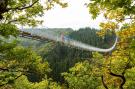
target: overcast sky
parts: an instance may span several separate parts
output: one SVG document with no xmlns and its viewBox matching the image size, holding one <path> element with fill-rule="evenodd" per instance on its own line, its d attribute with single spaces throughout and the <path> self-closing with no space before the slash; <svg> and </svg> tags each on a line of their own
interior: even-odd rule
<svg viewBox="0 0 135 89">
<path fill-rule="evenodd" d="M 46 12 L 44 18 L 43 16 L 44 22 L 42 26 L 44 26 L 50 28 L 69 28 L 67 27 L 71 28 L 76 29 L 84 27 L 90 27 L 99 28 L 99 22 L 102 22 L 103 20 L 102 16 L 98 17 L 96 20 L 92 20 L 87 8 L 86 7 L 84 4 L 90 0 L 64 0 L 67 1 L 69 6 L 66 8 L 62 8 L 59 6 L 55 6 L 53 9 Z"/>
</svg>

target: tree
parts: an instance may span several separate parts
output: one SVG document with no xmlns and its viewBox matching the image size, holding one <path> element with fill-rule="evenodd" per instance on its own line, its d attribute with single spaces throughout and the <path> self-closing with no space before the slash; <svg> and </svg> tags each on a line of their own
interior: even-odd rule
<svg viewBox="0 0 135 89">
<path fill-rule="evenodd" d="M 56 4 L 58 4 L 62 6 L 62 7 L 66 7 L 67 5 L 67 3 L 63 3 L 58 0 L 42 0 L 44 1 L 36 0 L 16 0 L 18 1 L 14 0 L 1 0 L 0 3 L 0 15 L 2 22 L 7 23 L 13 23 L 13 22 L 17 24 L 24 25 L 34 26 L 43 22 L 43 21 L 36 19 L 35 18 L 35 17 L 39 17 L 44 16 L 42 15 L 46 12 L 45 11 L 50 9 Z"/>
<path fill-rule="evenodd" d="M 122 89 L 125 87 L 133 88 L 135 87 L 131 82 L 127 81 L 130 75 L 129 75 L 128 71 L 130 71 L 135 67 L 134 65 L 135 53 L 134 48 L 135 42 L 134 44 L 135 24 L 135 1 L 133 0 L 92 0 L 88 5 L 89 11 L 92 15 L 93 18 L 96 18 L 98 15 L 103 14 L 103 15 L 106 20 L 106 22 L 102 22 L 100 25 L 101 29 L 101 31 L 102 32 L 98 33 L 101 37 L 102 36 L 109 30 L 116 33 L 119 38 L 119 41 L 116 48 L 111 54 L 112 55 L 107 55 L 105 62 L 106 65 L 104 73 L 104 83 L 106 86 L 105 88 L 107 89 L 112 87 Z M 131 76 L 133 75 L 130 76 L 133 78 L 135 78 Z M 127 76 L 128 73 L 128 78 Z"/>
<path fill-rule="evenodd" d="M 41 82 L 41 84 L 39 83 L 39 87 L 40 85 L 44 85 L 42 83 L 51 81 L 47 79 L 47 73 L 51 71 L 50 70 L 48 63 L 42 60 L 43 59 L 30 49 L 24 48 L 21 46 L 19 46 L 17 45 L 18 41 L 14 41 L 10 40 L 11 35 L 12 36 L 17 37 L 19 34 L 19 28 L 17 28 L 17 25 L 22 25 L 35 26 L 38 24 L 42 23 L 42 21 L 40 20 L 35 19 L 35 17 L 39 17 L 43 16 L 44 12 L 47 10 L 51 9 L 55 4 L 59 4 L 60 6 L 65 7 L 67 6 L 67 3 L 62 3 L 62 2 L 58 0 L 54 0 L 44 1 L 41 3 L 40 0 L 0 0 L 0 47 L 0 80 L 0 88 L 5 89 L 10 88 L 15 88 L 19 87 L 15 85 L 16 83 L 20 84 L 16 81 L 20 81 L 18 79 L 26 80 L 26 84 L 30 81 L 32 82 Z M 56 84 L 52 82 L 53 83 L 48 84 L 48 86 L 52 87 L 53 85 L 55 86 Z M 38 84 L 35 84 L 35 87 L 30 89 L 36 89 L 36 88 Z M 30 77 L 34 75 L 35 79 L 34 80 Z M 43 89 L 43 87 L 41 88 L 37 88 L 39 89 Z M 28 87 L 24 87 L 27 89 L 28 89 Z M 32 85 L 29 82 L 30 86 Z M 29 81 L 27 81 L 28 78 Z M 44 81 L 41 80 L 45 79 L 44 80 Z M 41 4 L 44 3 L 46 4 Z M 27 79 L 26 78 L 27 75 Z"/>
<path fill-rule="evenodd" d="M 88 59 L 90 60 L 84 60 L 86 61 L 76 63 L 75 66 L 69 69 L 69 72 L 62 73 L 63 76 L 67 83 L 67 87 L 70 89 L 100 89 L 104 87 L 101 85 L 101 81 L 102 71 L 103 71 L 102 68 L 103 59 L 103 55 L 97 53 L 93 53 L 94 58 Z M 100 60 L 96 60 L 98 59 L 100 58 Z"/>
</svg>

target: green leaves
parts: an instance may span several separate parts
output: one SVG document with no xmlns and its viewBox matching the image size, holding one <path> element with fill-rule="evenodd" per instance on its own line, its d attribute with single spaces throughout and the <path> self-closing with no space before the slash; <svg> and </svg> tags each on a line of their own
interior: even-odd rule
<svg viewBox="0 0 135 89">
<path fill-rule="evenodd" d="M 104 77 L 105 77 L 103 81 L 104 81 L 104 85 L 106 84 L 107 87 L 110 88 L 114 87 L 115 88 L 123 89 L 125 80 L 125 78 L 127 78 L 126 80 L 131 77 L 132 77 L 133 80 L 135 78 L 131 75 L 129 75 L 130 77 L 126 77 L 123 75 L 128 74 L 128 73 L 130 69 L 135 67 L 135 58 L 134 53 L 135 55 L 134 46 L 134 39 L 135 25 L 134 27 L 135 18 L 134 20 L 135 14 L 135 1 L 133 0 L 92 0 L 91 2 L 90 0 L 89 9 L 91 14 L 96 17 L 98 16 L 97 12 L 103 12 L 98 14 L 103 14 L 106 20 L 107 21 L 100 23 L 101 31 L 100 33 L 97 33 L 103 37 L 108 30 L 112 30 L 114 32 L 118 35 L 120 39 L 115 50 L 104 57 L 105 60 L 104 65 L 106 67 L 103 67 Z M 130 81 L 127 81 L 126 88 L 130 88 L 133 89 L 134 86 L 132 85 L 135 83 L 131 83 L 131 79 Z M 95 9 L 95 5 L 97 8 Z M 94 9 L 95 11 L 94 13 Z M 98 59 L 100 59 L 99 57 Z M 119 75 L 119 79 L 118 77 Z M 120 77 L 121 75 L 121 79 Z"/>
<path fill-rule="evenodd" d="M 100 14 L 100 10 L 98 6 L 98 5 L 91 3 L 88 5 L 89 10 L 89 14 L 90 12 L 92 14 L 92 18 L 95 19 L 96 19 L 96 17 Z"/>
<path fill-rule="evenodd" d="M 39 24 L 41 24 L 42 20 L 37 19 L 39 18 L 36 19 L 34 18 L 43 16 L 44 12 L 50 9 L 56 4 L 58 4 L 64 8 L 65 7 L 67 7 L 67 3 L 64 3 L 59 0 L 51 0 L 50 2 L 46 0 L 41 0 L 43 1 L 37 0 L 8 0 L 7 4 L 6 2 L 7 6 L 6 8 L 5 6 L 5 11 L 0 12 L 0 15 L 2 15 L 3 19 L 0 19 L 0 20 L 4 21 L 1 23 L 14 23 L 18 24 L 31 26 L 35 26 Z"/>
<path fill-rule="evenodd" d="M 69 86 L 69 89 L 96 89 L 98 85 L 99 87 L 100 83 L 101 82 L 97 82 L 101 80 L 100 79 L 94 72 L 94 70 L 96 70 L 94 66 L 93 65 L 95 64 L 90 64 L 90 62 L 88 61 L 83 61 L 85 62 L 80 62 L 75 64 L 75 66 L 69 69 L 69 73 L 65 72 L 66 73 L 62 73 L 62 74 L 67 82 Z"/>
<path fill-rule="evenodd" d="M 16 47 L 5 52 L 7 53 L 4 53 L 4 56 L 2 60 L 0 60 L 0 67 L 2 70 L 2 72 L 0 72 L 1 80 L 2 78 L 1 82 L 4 82 L 0 85 L 4 85 L 9 84 L 10 80 L 12 80 L 14 85 L 14 81 L 15 81 L 20 77 L 22 77 L 18 75 L 22 74 L 20 75 L 26 75 L 28 77 L 29 81 L 33 81 L 30 79 L 32 78 L 33 80 L 34 81 L 39 82 L 43 80 L 41 79 L 46 79 L 47 73 L 49 73 L 51 71 L 49 67 L 49 64 L 46 62 L 41 62 L 43 61 L 40 56 L 39 56 L 34 52 L 32 50 L 21 47 L 17 46 L 19 47 Z M 32 77 L 34 76 L 37 76 L 37 80 L 36 77 L 33 79 Z"/>
<path fill-rule="evenodd" d="M 19 32 L 17 27 L 15 25 L 9 24 L 0 24 L 0 35 L 1 35 L 7 38 L 8 37 L 11 35 L 16 37 L 17 36 Z"/>
<path fill-rule="evenodd" d="M 43 6 L 37 5 L 34 6 L 34 7 L 26 9 L 25 12 L 26 10 L 26 15 L 29 17 L 38 15 L 36 16 L 42 16 L 44 14 L 43 10 Z"/>
<path fill-rule="evenodd" d="M 15 82 L 15 86 L 14 84 L 15 89 L 61 89 L 60 85 L 56 84 L 58 83 L 52 82 L 52 81 L 48 79 L 44 79 L 43 81 L 39 82 L 34 82 L 36 83 L 29 82 L 26 76 L 23 76 L 21 77 L 17 80 Z"/>
<path fill-rule="evenodd" d="M 42 17 L 45 11 L 51 9 L 55 4 L 59 4 L 60 6 L 65 7 L 67 6 L 67 3 L 62 3 L 61 1 L 57 0 L 52 0 L 51 2 L 47 3 L 45 3 L 49 1 L 45 0 L 42 0 L 42 3 L 40 2 L 41 0 L 3 0 L 8 2 L 4 3 L 3 2 L 3 6 L 0 6 L 0 8 L 3 8 L 0 11 L 0 80 L 0 86 L 5 86 L 1 89 L 8 87 L 8 85 L 14 85 L 14 88 L 17 89 L 49 89 L 47 88 L 55 89 L 59 89 L 61 88 L 58 84 L 47 79 L 47 73 L 51 71 L 51 70 L 48 63 L 42 60 L 43 59 L 30 49 L 24 48 L 20 46 L 17 46 L 17 42 L 13 41 L 12 43 L 11 40 L 13 39 L 8 39 L 12 36 L 16 37 L 19 33 L 19 31 L 17 27 L 18 23 L 20 25 L 35 26 L 38 24 L 42 24 L 43 21 L 35 18 L 38 17 Z M 32 79 L 35 81 L 33 82 L 41 82 L 39 83 L 31 83 Z M 37 79 L 35 78 L 33 79 L 32 77 L 36 75 Z M 48 7 L 52 7 L 50 8 L 48 9 Z M 15 23 L 14 25 L 12 24 Z"/>
</svg>

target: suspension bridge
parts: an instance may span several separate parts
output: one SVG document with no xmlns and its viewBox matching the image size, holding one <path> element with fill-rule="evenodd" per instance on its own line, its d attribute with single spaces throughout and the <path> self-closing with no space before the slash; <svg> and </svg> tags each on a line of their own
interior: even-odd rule
<svg viewBox="0 0 135 89">
<path fill-rule="evenodd" d="M 105 52 L 112 52 L 110 51 L 114 50 L 115 47 L 117 43 L 118 39 L 117 36 L 114 43 L 111 47 L 106 49 L 95 47 L 91 45 L 86 44 L 79 41 L 73 40 L 75 39 L 67 38 L 66 36 L 62 35 L 55 34 L 53 31 L 45 32 L 42 30 L 38 30 L 38 31 L 34 29 L 35 30 L 31 29 L 33 30 L 27 30 L 21 29 L 20 31 L 20 35 L 18 36 L 31 39 L 35 40 L 44 41 L 50 42 L 51 41 L 57 42 L 61 42 L 68 45 L 76 47 L 82 49 L 89 51 Z"/>
</svg>

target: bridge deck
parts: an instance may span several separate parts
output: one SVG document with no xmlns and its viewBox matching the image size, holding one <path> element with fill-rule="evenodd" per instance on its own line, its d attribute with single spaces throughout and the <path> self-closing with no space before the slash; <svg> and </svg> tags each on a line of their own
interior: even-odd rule
<svg viewBox="0 0 135 89">
<path fill-rule="evenodd" d="M 28 32 L 20 31 L 20 32 L 19 36 L 25 38 L 31 39 L 39 41 L 48 41 L 46 42 L 54 41 L 47 38 L 41 36 L 35 35 L 32 34 Z"/>
</svg>

